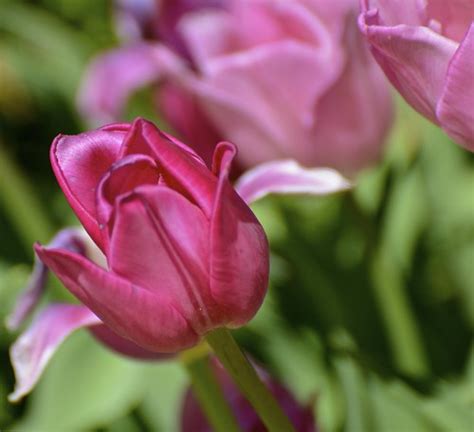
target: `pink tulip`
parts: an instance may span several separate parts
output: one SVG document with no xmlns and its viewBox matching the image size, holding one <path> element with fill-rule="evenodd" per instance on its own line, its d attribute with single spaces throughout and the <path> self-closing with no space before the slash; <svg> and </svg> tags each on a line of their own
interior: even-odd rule
<svg viewBox="0 0 474 432">
<path fill-rule="evenodd" d="M 214 135 L 207 141 L 195 141 L 193 137 L 206 134 L 197 131 L 210 125 L 215 134 L 236 143 L 239 148 L 239 162 L 245 167 L 279 159 L 293 159 L 306 166 L 329 166 L 351 173 L 377 160 L 381 154 L 383 141 L 392 120 L 391 96 L 383 74 L 372 59 L 357 28 L 357 0 L 337 0 L 329 4 L 319 0 L 276 1 L 272 0 L 227 0 L 218 5 L 206 2 L 189 10 L 181 8 L 171 21 L 166 14 L 158 15 L 157 26 L 167 24 L 178 44 L 162 36 L 156 43 L 138 42 L 104 55 L 95 60 L 85 79 L 80 96 L 80 108 L 86 117 L 102 120 L 120 117 L 127 96 L 137 88 L 152 83 L 160 83 L 157 92 L 158 108 L 177 131 L 199 152 L 214 145 Z M 196 122 L 186 118 L 196 111 L 206 122 Z M 172 104 L 165 94 L 170 85 L 175 89 Z M 166 47 L 176 54 L 174 61 L 164 51 Z M 132 61 L 133 52 L 142 52 L 140 60 Z M 114 83 L 112 92 L 111 75 Z"/>
<path fill-rule="evenodd" d="M 242 432 L 263 432 L 267 430 L 247 400 L 243 397 L 226 371 L 216 359 L 213 359 L 212 364 L 213 369 L 224 394 L 225 399 L 229 404 L 236 418 Z M 298 403 L 290 392 L 260 367 L 256 367 L 261 379 L 265 383 L 276 399 L 298 432 L 315 432 L 317 429 L 315 423 L 312 407 L 310 405 L 306 406 L 302 406 Z M 213 432 L 191 389 L 189 389 L 185 396 L 181 416 L 181 432 Z"/>
<path fill-rule="evenodd" d="M 186 146 L 145 120 L 138 119 L 132 124 L 116 124 L 74 136 L 57 136 L 50 152 L 53 169 L 67 199 L 86 230 L 107 258 L 107 270 L 80 255 L 63 249 L 36 246 L 36 251 L 42 262 L 50 268 L 70 291 L 115 333 L 152 352 L 175 352 L 195 345 L 205 333 L 222 326 L 239 327 L 251 319 L 261 305 L 267 289 L 268 269 L 268 248 L 264 231 L 251 211 L 231 186 L 227 177 L 236 150 L 231 144 L 222 143 L 216 147 L 212 172 L 208 169 L 200 158 Z"/>
<path fill-rule="evenodd" d="M 391 82 L 410 105 L 420 113 L 439 126 L 455 141 L 470 151 L 474 151 L 474 8 L 472 0 L 452 0 L 448 2 L 437 0 L 417 1 L 361 0 L 362 12 L 360 19 L 360 27 L 370 44 L 374 56 Z"/>
</svg>

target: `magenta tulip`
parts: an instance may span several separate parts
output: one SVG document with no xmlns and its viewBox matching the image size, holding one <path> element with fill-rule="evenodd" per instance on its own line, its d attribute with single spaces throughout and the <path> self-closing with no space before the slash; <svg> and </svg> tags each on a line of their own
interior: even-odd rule
<svg viewBox="0 0 474 432">
<path fill-rule="evenodd" d="M 212 172 L 199 157 L 186 146 L 145 120 L 139 119 L 132 124 L 116 124 L 74 136 L 57 136 L 51 150 L 51 160 L 55 174 L 70 204 L 86 230 L 107 258 L 107 270 L 80 255 L 66 250 L 36 246 L 37 255 L 58 277 L 75 296 L 117 334 L 152 352 L 175 352 L 195 345 L 207 332 L 219 327 L 239 327 L 249 321 L 260 307 L 266 292 L 268 276 L 268 247 L 264 231 L 253 214 L 228 182 L 228 173 L 236 150 L 231 144 L 221 143 L 216 147 Z"/>
<path fill-rule="evenodd" d="M 239 391 L 226 371 L 216 359 L 213 359 L 212 364 L 213 369 L 224 394 L 225 399 L 231 407 L 242 432 L 264 432 L 267 430 L 262 422 L 249 403 Z M 290 392 L 261 368 L 257 367 L 257 370 L 262 380 L 267 386 L 286 414 L 298 432 L 316 432 L 317 428 L 315 422 L 312 405 L 302 406 L 298 403 Z M 181 432 L 213 432 L 192 390 L 188 389 L 183 402 L 183 406 L 181 414 Z"/>
<path fill-rule="evenodd" d="M 408 0 L 403 2 L 392 0 L 362 0 L 362 13 L 360 17 L 360 26 L 371 46 L 372 52 L 391 82 L 410 105 L 428 119 L 437 124 L 455 141 L 470 151 L 474 151 L 474 8 L 472 0 L 453 0 L 449 1 L 433 0 L 422 1 Z"/>
<path fill-rule="evenodd" d="M 239 161 L 244 168 L 274 160 L 291 158 L 306 166 L 329 166 L 351 173 L 377 160 L 381 154 L 383 141 L 392 121 L 392 108 L 388 85 L 378 66 L 372 59 L 357 28 L 357 0 L 337 0 L 329 4 L 318 0 L 273 1 L 228 0 L 219 2 L 176 2 L 193 4 L 193 8 L 173 7 L 179 11 L 170 19 L 167 13 L 158 14 L 156 26 L 171 29 L 172 38 L 161 35 L 154 44 L 150 40 L 135 43 L 100 57 L 91 65 L 80 94 L 80 107 L 85 116 L 95 120 L 110 120 L 120 116 L 128 95 L 141 86 L 159 82 L 157 93 L 158 108 L 173 127 L 199 152 L 206 156 L 215 143 L 215 135 L 231 140 L 239 147 Z M 209 141 L 194 139 L 208 134 Z M 193 121 L 194 115 L 205 120 Z M 176 55 L 172 61 L 170 52 Z"/>
</svg>

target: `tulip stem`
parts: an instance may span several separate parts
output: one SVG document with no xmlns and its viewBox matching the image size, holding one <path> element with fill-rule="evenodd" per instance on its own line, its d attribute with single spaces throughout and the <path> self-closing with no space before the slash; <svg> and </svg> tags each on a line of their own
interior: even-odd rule
<svg viewBox="0 0 474 432">
<path fill-rule="evenodd" d="M 256 371 L 239 347 L 228 329 L 224 328 L 219 328 L 207 334 L 206 339 L 225 368 L 239 388 L 244 396 L 245 396 L 270 432 L 295 432 L 294 428 L 276 400 L 259 377 Z"/>
<path fill-rule="evenodd" d="M 194 394 L 209 423 L 214 431 L 219 432 L 239 432 L 240 430 L 236 419 L 231 409 L 226 400 L 219 384 L 209 363 L 209 348 L 205 345 L 201 345 L 185 352 L 180 355 L 182 362 L 186 369 L 191 379 L 192 387 Z"/>
</svg>

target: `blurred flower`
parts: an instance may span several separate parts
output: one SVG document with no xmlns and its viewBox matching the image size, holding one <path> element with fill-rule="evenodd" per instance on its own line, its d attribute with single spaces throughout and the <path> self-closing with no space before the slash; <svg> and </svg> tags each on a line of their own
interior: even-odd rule
<svg viewBox="0 0 474 432">
<path fill-rule="evenodd" d="M 217 359 L 213 358 L 211 362 L 218 381 L 222 388 L 225 398 L 233 410 L 240 427 L 243 432 L 263 432 L 267 430 L 249 403 L 239 391 L 228 374 Z M 291 393 L 261 368 L 256 367 L 260 377 L 270 390 L 298 432 L 316 432 L 315 421 L 311 404 L 307 406 L 302 406 L 296 401 Z M 212 430 L 193 393 L 191 387 L 185 395 L 181 416 L 181 432 L 211 432 Z"/>
<path fill-rule="evenodd" d="M 95 337 L 108 348 L 118 353 L 137 359 L 159 359 L 167 356 L 145 350 L 129 340 L 123 338 L 114 332 L 84 305 L 56 303 L 47 306 L 34 318 L 32 323 L 11 347 L 11 359 L 16 378 L 16 386 L 14 392 L 9 396 L 9 400 L 13 402 L 19 400 L 32 390 L 52 357 L 63 341 L 75 331 L 82 328 L 88 328 Z M 38 305 L 45 291 L 48 269 L 41 260 L 36 259 L 34 268 L 27 287 L 18 300 L 15 309 L 7 320 L 7 327 L 13 331 L 18 329 L 27 319 Z M 48 246 L 52 248 L 58 248 L 82 255 L 93 261 L 100 266 L 106 266 L 105 258 L 102 253 L 81 228 L 69 228 L 59 232 Z"/>
<path fill-rule="evenodd" d="M 451 138 L 470 151 L 474 151 L 474 6 L 472 0 L 453 0 L 446 2 L 441 0 L 409 1 L 401 2 L 397 1 L 363 0 L 360 27 L 371 45 L 372 52 L 392 83 L 411 106 L 431 121 L 441 126 Z"/>
<path fill-rule="evenodd" d="M 246 167 L 270 160 L 289 158 L 294 159 L 306 166 L 326 165 L 351 173 L 375 161 L 380 156 L 383 141 L 392 119 L 391 99 L 385 78 L 369 54 L 357 29 L 357 0 L 337 0 L 329 5 L 319 0 L 278 1 L 270 0 L 191 1 L 163 2 L 155 23 L 157 29 L 167 28 L 166 37 L 161 29 L 155 36 L 158 42 L 146 41 L 136 42 L 98 57 L 91 65 L 82 87 L 79 104 L 84 116 L 97 123 L 119 118 L 128 95 L 138 88 L 159 81 L 157 95 L 158 107 L 168 122 L 209 162 L 212 149 L 219 136 L 236 143 L 239 148 L 239 162 Z"/>
<path fill-rule="evenodd" d="M 86 230 L 107 258 L 107 270 L 78 254 L 63 249 L 35 246 L 38 256 L 58 277 L 70 291 L 116 333 L 153 352 L 175 352 L 195 345 L 206 332 L 222 326 L 239 327 L 251 319 L 261 305 L 267 289 L 268 269 L 268 247 L 264 231 L 251 211 L 226 179 L 236 150 L 231 144 L 222 143 L 216 147 L 212 173 L 200 158 L 185 145 L 158 130 L 153 124 L 138 118 L 133 124 L 116 124 L 74 136 L 59 135 L 50 150 L 53 169 L 67 199 Z"/>
</svg>

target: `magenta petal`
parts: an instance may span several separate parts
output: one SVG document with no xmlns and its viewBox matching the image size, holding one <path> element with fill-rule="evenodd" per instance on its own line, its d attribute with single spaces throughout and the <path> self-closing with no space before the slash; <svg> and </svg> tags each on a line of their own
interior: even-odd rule
<svg viewBox="0 0 474 432">
<path fill-rule="evenodd" d="M 58 249 L 46 249 L 37 244 L 35 248 L 41 260 L 58 276 L 61 281 L 77 298 L 94 312 L 109 327 L 116 333 L 148 350 L 158 352 L 175 352 L 189 347 L 195 344 L 199 338 L 183 317 L 174 307 L 168 298 L 158 293 L 153 293 L 97 266 L 83 257 Z"/>
<path fill-rule="evenodd" d="M 17 402 L 28 393 L 36 384 L 51 358 L 59 346 L 71 333 L 80 328 L 100 324 L 101 322 L 90 310 L 83 306 L 75 305 L 55 304 L 42 311 L 25 333 L 20 336 L 11 348 L 11 361 L 15 371 L 16 385 L 14 392 L 8 396 L 11 402 Z"/>
<path fill-rule="evenodd" d="M 27 286 L 18 299 L 14 309 L 7 319 L 7 327 L 11 330 L 17 330 L 28 317 L 40 301 L 45 289 L 48 269 L 36 256 L 33 271 L 29 279 Z M 62 248 L 77 253 L 84 254 L 86 251 L 86 245 L 84 244 L 83 231 L 78 228 L 67 228 L 60 231 L 56 235 L 48 245 L 50 247 Z"/>
<path fill-rule="evenodd" d="M 223 142 L 217 146 L 214 158 L 214 170 L 219 173 L 219 183 L 212 215 L 210 236 L 211 246 L 210 283 L 211 293 L 224 319 L 223 325 L 236 326 L 242 325 L 250 320 L 258 310 L 266 293 L 268 280 L 268 246 L 266 237 L 263 229 L 251 211 L 234 190 L 229 182 L 228 177 L 231 163 L 236 151 L 233 145 Z"/>
<path fill-rule="evenodd" d="M 158 184 L 159 178 L 159 174 L 158 169 L 153 159 L 145 155 L 134 154 L 134 155 L 127 156 L 112 165 L 111 169 L 104 174 L 97 188 L 97 219 L 103 234 L 103 243 L 108 246 L 109 240 L 109 235 L 108 226 L 115 202 L 118 196 L 126 193 L 143 184 Z"/>
<path fill-rule="evenodd" d="M 176 192 L 164 186 L 143 186 L 124 198 L 117 204 L 110 248 L 108 256 L 111 271 L 144 288 L 167 298 L 183 315 L 199 335 L 210 328 L 211 319 L 208 314 L 209 295 L 208 290 L 208 250 L 209 246 L 208 221 L 201 210 Z"/>
<path fill-rule="evenodd" d="M 435 107 L 443 89 L 445 77 L 449 62 L 457 47 L 456 43 L 438 34 L 426 27 L 419 27 L 404 25 L 398 25 L 394 27 L 385 27 L 378 25 L 378 15 L 373 11 L 369 11 L 360 16 L 360 26 L 372 47 L 373 54 L 388 78 L 406 100 L 419 112 L 436 123 Z"/>
<path fill-rule="evenodd" d="M 448 70 L 444 89 L 437 107 L 437 114 L 439 122 L 445 131 L 457 142 L 470 151 L 474 151 L 474 24 L 471 24 L 467 33 L 453 57 L 450 63 Z"/>
<path fill-rule="evenodd" d="M 134 153 L 141 153 L 150 154 L 156 161 L 166 184 L 197 203 L 208 217 L 210 216 L 214 194 L 217 183 L 216 179 L 209 171 L 202 159 L 197 156 L 192 149 L 158 130 L 151 122 L 139 118 L 133 124 L 123 150 L 123 155 Z"/>
<path fill-rule="evenodd" d="M 249 204 L 272 193 L 281 194 L 301 194 L 324 195 L 351 188 L 351 183 L 335 170 L 326 168 L 315 168 L 311 169 L 302 167 L 296 162 L 292 160 L 285 160 L 283 161 L 275 161 L 262 164 L 248 171 L 241 176 L 236 183 L 235 188 L 244 201 Z"/>
<path fill-rule="evenodd" d="M 111 350 L 117 353 L 133 359 L 142 360 L 163 360 L 171 357 L 175 354 L 163 353 L 159 353 L 147 350 L 137 345 L 133 342 L 120 336 L 103 324 L 90 327 L 91 334 L 104 345 Z"/>
<path fill-rule="evenodd" d="M 88 233 L 97 244 L 101 247 L 101 235 L 96 218 L 96 187 L 103 175 L 116 160 L 125 135 L 124 125 L 111 125 L 106 128 L 71 136 L 65 135 L 59 135 L 53 142 L 50 153 L 51 164 L 58 181 L 69 203 Z"/>
</svg>

